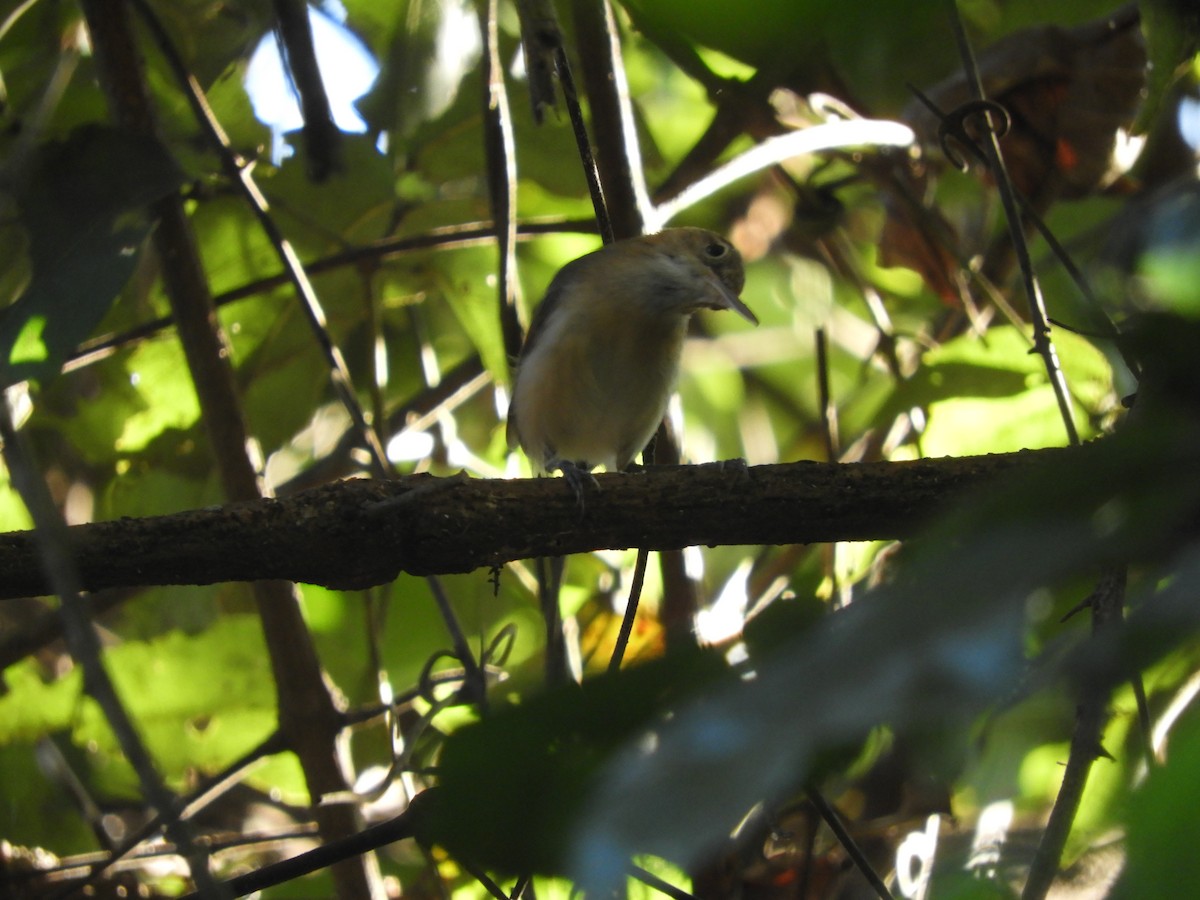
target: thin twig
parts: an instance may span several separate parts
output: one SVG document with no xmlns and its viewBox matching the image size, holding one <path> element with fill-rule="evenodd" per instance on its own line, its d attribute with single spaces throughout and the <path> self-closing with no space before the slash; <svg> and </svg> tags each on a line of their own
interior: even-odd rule
<svg viewBox="0 0 1200 900">
<path fill-rule="evenodd" d="M 697 900 L 694 895 L 677 887 L 639 866 L 631 864 L 628 869 L 631 876 L 637 880 L 674 900 Z"/>
<path fill-rule="evenodd" d="M 242 164 L 209 106 L 201 88 L 187 67 L 161 22 L 145 0 L 131 0 L 152 33 L 159 48 L 183 91 L 196 119 L 219 158 L 227 174 L 243 195 L 283 265 L 326 362 L 336 394 L 348 413 L 371 459 L 371 468 L 376 477 L 388 477 L 393 473 L 383 448 L 370 425 L 355 392 L 349 371 L 341 352 L 328 332 L 324 310 L 295 251 L 271 215 L 267 202 L 254 180 L 248 167 Z"/>
<path fill-rule="evenodd" d="M 1012 192 L 1020 208 L 1024 220 L 1032 224 L 1045 241 L 1053 256 L 1057 259 L 1093 312 L 1100 316 L 1107 327 L 1107 337 L 1116 337 L 1119 330 L 1094 292 L 1089 281 L 1072 257 L 1036 209 L 1034 204 L 1009 180 Z M 954 138 L 981 163 L 987 164 L 988 160 L 984 150 L 964 132 L 955 130 Z M 910 86 L 914 95 L 945 128 L 948 123 L 947 114 L 942 110 L 923 92 Z M 965 269 L 971 268 L 960 261 L 960 265 Z M 977 277 L 983 277 L 978 273 L 973 273 Z M 1047 323 L 1054 321 L 1047 317 Z"/>
<path fill-rule="evenodd" d="M 498 0 L 478 0 L 480 25 L 485 51 L 483 90 L 484 143 L 490 204 L 499 251 L 498 314 L 507 358 L 515 360 L 520 355 L 522 330 L 517 307 L 516 248 L 517 234 L 516 203 L 517 180 L 514 131 L 504 78 L 504 71 L 500 53 L 498 21 Z"/>
<path fill-rule="evenodd" d="M 441 248 L 462 248 L 486 245 L 495 242 L 495 225 L 488 223 L 434 229 L 421 235 L 385 239 L 360 247 L 351 247 L 310 262 L 306 268 L 310 274 L 319 274 L 352 265 L 362 265 L 417 251 Z M 62 371 L 72 371 L 108 357 L 119 348 L 154 335 L 170 327 L 175 322 L 172 316 L 162 316 L 120 333 L 104 335 L 84 342 L 68 359 Z M 213 301 L 218 308 L 287 285 L 289 276 L 285 271 L 253 280 L 215 295 Z M 536 235 L 567 232 L 597 233 L 593 220 L 565 220 L 552 222 L 531 222 L 518 224 L 518 240 L 527 239 Z"/>
<path fill-rule="evenodd" d="M 815 330 L 815 340 L 818 395 L 822 433 L 827 461 L 836 463 L 840 457 L 840 446 L 836 404 L 833 402 L 829 376 L 829 363 L 826 330 L 822 327 Z M 849 596 L 843 596 L 838 571 L 839 546 L 836 541 L 825 545 L 827 572 L 835 605 L 839 607 L 844 606 L 849 602 Z"/>
<path fill-rule="evenodd" d="M 303 876 L 383 847 L 391 843 L 413 837 L 414 813 L 418 807 L 419 797 L 404 812 L 392 819 L 369 827 L 347 837 L 321 846 L 281 862 L 266 866 L 223 883 L 222 887 L 235 896 L 241 896 L 294 880 Z M 197 900 L 200 894 L 188 894 L 182 900 Z"/>
<path fill-rule="evenodd" d="M 893 896 L 862 850 L 847 829 L 836 809 L 829 803 L 815 786 L 809 786 L 806 790 L 806 794 L 821 818 L 833 833 L 856 867 L 882 900 L 893 900 Z"/>
<path fill-rule="evenodd" d="M 906 147 L 913 143 L 916 137 L 909 127 L 897 122 L 882 120 L 855 119 L 828 122 L 768 139 L 736 157 L 655 207 L 647 218 L 647 230 L 659 230 L 683 211 L 741 178 L 795 157 L 850 147 Z"/>
<path fill-rule="evenodd" d="M 565 46 L 560 42 L 556 50 L 556 64 L 569 117 L 583 168 L 600 234 L 605 245 L 615 240 L 614 230 L 587 129 Z"/>
<path fill-rule="evenodd" d="M 1033 266 L 1023 230 L 1015 192 L 1001 153 L 997 135 L 984 112 L 985 126 L 982 130 L 982 149 L 998 189 L 1024 285 L 1033 333 L 1035 351 L 1042 357 L 1070 443 L 1076 446 L 1080 441 L 1074 420 L 1070 394 L 1050 333 L 1044 299 Z M 947 0 L 951 25 L 972 95 L 978 103 L 986 102 L 979 71 L 955 0 Z"/>
<path fill-rule="evenodd" d="M 454 656 L 458 659 L 464 670 L 464 693 L 477 702 L 482 702 L 486 693 L 486 678 L 480 663 L 475 657 L 442 585 L 438 577 L 430 576 L 427 580 L 443 619 L 449 631 L 454 649 Z"/>
<path fill-rule="evenodd" d="M 1092 764 L 1100 756 L 1108 756 L 1101 743 L 1108 716 L 1106 692 L 1092 690 L 1080 700 L 1077 710 L 1075 727 L 1061 785 L 1031 866 L 1021 900 L 1044 900 L 1057 874 L 1063 851 L 1080 805 Z M 1094 637 L 1109 633 L 1120 626 L 1126 585 L 1126 569 L 1117 566 L 1102 575 L 1087 603 L 1092 613 L 1092 632 Z"/>
<path fill-rule="evenodd" d="M 556 108 L 556 93 L 554 83 L 555 60 L 556 50 L 562 44 L 562 36 L 552 0 L 515 0 L 520 25 L 521 45 L 525 62 L 527 82 L 534 119 L 539 126 L 543 123 L 546 108 Z"/>
<path fill-rule="evenodd" d="M 608 214 L 612 221 L 614 236 L 619 239 L 642 235 L 652 206 L 647 188 L 632 104 L 621 52 L 620 36 L 609 0 L 574 0 L 572 6 L 584 86 L 588 99 L 597 164 Z"/>
<path fill-rule="evenodd" d="M 827 462 L 837 462 L 840 455 L 836 406 L 832 400 L 829 375 L 828 345 L 826 331 L 821 327 L 815 330 L 816 365 L 817 369 L 818 395 L 822 432 Z"/>
<path fill-rule="evenodd" d="M 280 55 L 292 86 L 298 97 L 304 123 L 303 132 L 309 175 L 314 181 L 321 182 L 341 168 L 341 133 L 335 124 L 329 100 L 317 60 L 308 4 L 305 0 L 272 0 Z"/>
<path fill-rule="evenodd" d="M 178 799 L 179 815 L 186 820 L 192 818 L 239 783 L 255 763 L 268 756 L 284 752 L 288 749 L 283 732 L 277 729 L 261 743 L 237 759 L 216 775 L 206 778 L 190 793 Z M 71 883 L 61 896 L 56 896 L 51 900 L 59 900 L 80 891 L 97 882 L 104 872 L 117 865 L 121 860 L 134 855 L 134 851 L 144 842 L 164 828 L 165 822 L 163 815 L 158 812 L 101 861 L 94 864 L 86 876 Z M 194 838 L 197 845 L 212 848 L 212 844 L 201 834 Z"/>
<path fill-rule="evenodd" d="M 572 677 L 560 605 L 560 594 L 566 559 L 560 556 L 549 557 L 539 556 L 536 560 L 536 567 L 539 603 L 545 627 L 546 642 L 544 667 L 548 686 L 568 682 Z"/>
<path fill-rule="evenodd" d="M 609 672 L 614 672 L 620 669 L 634 626 L 642 592 L 649 551 L 645 548 L 638 548 L 633 577 L 620 629 L 608 667 Z"/>
</svg>

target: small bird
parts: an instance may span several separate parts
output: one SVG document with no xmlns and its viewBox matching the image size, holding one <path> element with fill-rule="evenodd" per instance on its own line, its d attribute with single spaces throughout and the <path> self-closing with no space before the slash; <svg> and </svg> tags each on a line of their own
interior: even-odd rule
<svg viewBox="0 0 1200 900">
<path fill-rule="evenodd" d="M 686 227 L 619 241 L 570 262 L 557 273 L 534 316 L 517 366 L 507 425 L 508 445 L 521 446 L 538 474 L 561 470 L 581 498 L 582 481 L 599 465 L 610 471 L 624 471 L 650 440 L 663 417 L 677 377 L 688 320 L 699 309 L 732 310 L 755 325 L 758 320 L 738 296 L 745 282 L 741 255 L 725 238 L 705 229 Z"/>
</svg>

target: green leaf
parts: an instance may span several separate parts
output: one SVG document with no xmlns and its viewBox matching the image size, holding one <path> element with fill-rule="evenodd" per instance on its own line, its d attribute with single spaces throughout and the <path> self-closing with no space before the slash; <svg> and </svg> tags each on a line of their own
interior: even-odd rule
<svg viewBox="0 0 1200 900">
<path fill-rule="evenodd" d="M 111 128 L 91 126 L 77 130 L 67 141 L 41 146 L 27 162 L 30 171 L 14 190 L 28 237 L 32 279 L 20 298 L 0 316 L 0 387 L 28 379 L 46 380 L 57 374 L 64 359 L 97 325 L 134 270 L 140 248 L 151 228 L 128 215 L 179 186 L 181 175 L 159 143 Z"/>
<path fill-rule="evenodd" d="M 6 692 L 0 699 L 0 746 L 21 742 L 30 742 L 51 732 L 68 728 L 81 696 L 82 684 L 82 670 L 73 670 L 65 677 L 49 681 L 45 680 L 36 663 L 27 661 L 5 670 L 4 677 Z"/>
<path fill-rule="evenodd" d="M 1145 103 L 1131 130 L 1135 134 L 1143 134 L 1150 130 L 1160 113 L 1172 87 L 1179 78 L 1186 62 L 1195 54 L 1200 46 L 1200 14 L 1191 0 L 1141 0 L 1140 8 L 1150 64 Z"/>
<path fill-rule="evenodd" d="M 1200 724 L 1193 718 L 1183 722 L 1171 739 L 1167 765 L 1151 772 L 1149 780 L 1131 801 L 1128 825 L 1128 863 L 1114 896 L 1120 900 L 1128 898 L 1183 896 L 1200 883 L 1200 856 L 1195 851 L 1194 836 L 1200 826 L 1200 782 L 1195 775 L 1200 769 Z"/>
<path fill-rule="evenodd" d="M 618 747 L 652 721 L 661 710 L 729 674 L 717 653 L 690 650 L 617 674 L 608 674 L 550 691 L 456 731 L 446 742 L 439 760 L 439 785 L 421 822 L 422 839 L 438 844 L 461 859 L 507 872 L 563 872 L 571 824 L 577 819 L 599 769 Z"/>
<path fill-rule="evenodd" d="M 897 411 L 922 406 L 928 410 L 928 425 L 922 437 L 922 448 L 927 456 L 965 455 L 1065 445 L 1066 431 L 1041 357 L 1032 353 L 1029 339 L 1012 326 L 991 329 L 983 336 L 963 335 L 927 353 L 922 368 L 897 391 L 889 407 Z M 1054 341 L 1067 384 L 1075 402 L 1076 425 L 1086 435 L 1090 429 L 1088 414 L 1096 414 L 1112 392 L 1112 370 L 1103 355 L 1085 339 L 1067 332 L 1055 332 Z"/>
<path fill-rule="evenodd" d="M 265 739 L 276 727 L 275 691 L 259 622 L 253 615 L 224 616 L 197 636 L 174 632 L 148 642 L 132 641 L 105 652 L 105 660 L 120 698 L 139 729 L 156 763 L 168 777 L 179 778 L 191 769 L 214 774 Z M 98 752 L 116 754 L 119 749 L 100 708 L 90 699 L 81 706 L 73 728 L 73 741 L 79 746 L 95 747 Z"/>
</svg>

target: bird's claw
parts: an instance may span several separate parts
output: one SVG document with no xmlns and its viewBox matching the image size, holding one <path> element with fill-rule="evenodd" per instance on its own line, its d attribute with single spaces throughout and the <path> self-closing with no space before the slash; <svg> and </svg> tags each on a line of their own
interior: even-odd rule
<svg viewBox="0 0 1200 900">
<path fill-rule="evenodd" d="M 560 471 L 574 494 L 579 511 L 583 513 L 585 506 L 585 486 L 590 484 L 598 493 L 601 489 L 599 483 L 587 464 L 562 460 L 556 462 L 554 467 Z"/>
</svg>

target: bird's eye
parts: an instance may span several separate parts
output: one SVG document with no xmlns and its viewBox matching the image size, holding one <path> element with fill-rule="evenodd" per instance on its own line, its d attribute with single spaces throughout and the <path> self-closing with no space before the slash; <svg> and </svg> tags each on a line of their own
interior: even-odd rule
<svg viewBox="0 0 1200 900">
<path fill-rule="evenodd" d="M 720 243 L 714 242 L 707 245 L 704 251 L 705 255 L 708 259 L 715 260 L 720 259 L 726 255 L 729 249 L 727 245 Z"/>
</svg>

